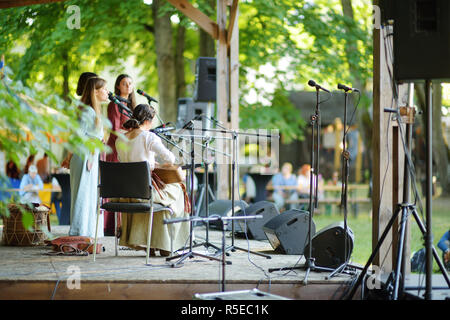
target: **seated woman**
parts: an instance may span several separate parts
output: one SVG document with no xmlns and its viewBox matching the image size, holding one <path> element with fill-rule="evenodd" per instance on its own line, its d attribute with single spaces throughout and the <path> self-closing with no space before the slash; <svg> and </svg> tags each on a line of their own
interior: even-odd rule
<svg viewBox="0 0 450 320">
<path fill-rule="evenodd" d="M 131 162 L 148 161 L 150 170 L 152 170 L 156 167 L 167 165 L 173 165 L 175 161 L 175 156 L 162 143 L 161 139 L 156 135 L 149 131 L 155 114 L 155 110 L 147 104 L 141 104 L 135 107 L 132 118 L 123 124 L 123 127 L 130 130 L 125 134 L 127 147 L 119 147 L 123 141 L 119 139 L 116 142 L 118 160 L 121 162 Z M 170 255 L 170 240 L 172 236 L 173 249 L 176 250 L 184 246 L 189 236 L 189 223 L 163 224 L 163 220 L 178 217 L 187 217 L 189 214 L 189 206 L 185 204 L 186 196 L 184 186 L 180 183 L 170 183 L 161 188 L 153 188 L 153 199 L 155 203 L 159 203 L 173 210 L 173 216 L 167 211 L 158 212 L 154 214 L 151 241 L 151 254 L 155 255 L 156 249 L 159 249 L 161 256 L 166 256 Z M 146 250 L 148 224 L 149 220 L 148 214 L 132 214 L 122 213 L 122 219 L 121 234 L 119 244 L 139 250 Z M 160 163 L 155 162 L 157 157 Z"/>
<path fill-rule="evenodd" d="M 28 173 L 24 175 L 21 181 L 20 186 L 21 192 L 20 190 L 19 194 L 21 198 L 21 202 L 26 203 L 36 203 L 40 204 L 41 202 L 38 192 L 43 189 L 44 185 L 38 173 L 36 166 L 32 165 L 28 169 Z"/>
<path fill-rule="evenodd" d="M 297 180 L 296 176 L 292 172 L 292 163 L 287 162 L 282 165 L 281 172 L 273 176 L 271 181 L 274 189 L 273 196 L 274 201 L 280 211 L 284 209 L 286 202 L 286 200 L 290 200 L 294 201 L 298 200 L 298 195 L 296 190 L 297 186 Z M 286 205 L 287 209 L 297 209 L 298 205 L 294 203 L 290 204 L 291 205 Z"/>
</svg>

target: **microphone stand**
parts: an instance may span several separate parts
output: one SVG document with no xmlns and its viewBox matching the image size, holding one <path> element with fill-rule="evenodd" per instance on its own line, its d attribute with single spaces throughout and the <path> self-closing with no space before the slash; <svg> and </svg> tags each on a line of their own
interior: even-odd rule
<svg viewBox="0 0 450 320">
<path fill-rule="evenodd" d="M 301 269 L 306 268 L 305 278 L 304 278 L 303 282 L 306 286 L 310 271 L 333 271 L 333 269 L 324 267 L 319 267 L 315 265 L 315 259 L 312 255 L 312 221 L 314 213 L 314 210 L 318 202 L 317 200 L 318 194 L 318 178 L 319 174 L 318 169 L 318 161 L 320 137 L 320 127 L 319 90 L 320 88 L 316 87 L 316 103 L 315 114 L 311 115 L 310 119 L 311 129 L 311 156 L 310 160 L 311 164 L 310 175 L 309 211 L 308 236 L 308 252 L 305 256 L 306 260 L 304 266 L 299 266 L 280 268 L 272 268 L 268 270 L 268 272 Z M 316 135 L 316 127 L 317 129 L 317 138 Z"/>
<path fill-rule="evenodd" d="M 344 89 L 345 98 L 344 101 L 344 120 L 343 135 L 342 170 L 342 175 L 343 183 L 342 181 L 341 200 L 340 206 L 344 211 L 344 252 L 343 263 L 327 276 L 326 279 L 329 279 L 336 275 L 340 273 L 347 267 L 349 258 L 347 253 L 348 245 L 348 229 L 347 224 L 348 202 L 348 188 L 349 166 L 350 154 L 347 148 L 346 140 L 347 130 L 347 109 L 348 93 L 348 89 Z"/>
</svg>

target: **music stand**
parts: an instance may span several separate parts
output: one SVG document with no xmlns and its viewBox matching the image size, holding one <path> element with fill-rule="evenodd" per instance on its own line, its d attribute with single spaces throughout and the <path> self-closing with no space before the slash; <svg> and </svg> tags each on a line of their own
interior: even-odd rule
<svg viewBox="0 0 450 320">
<path fill-rule="evenodd" d="M 193 220 L 189 218 L 190 227 L 189 244 L 189 248 L 188 252 L 184 253 L 171 257 L 166 258 L 166 261 L 170 261 L 174 259 L 181 258 L 170 266 L 176 267 L 188 258 L 193 258 L 196 256 L 212 260 L 221 261 L 220 259 L 214 257 L 201 254 L 193 251 Z M 195 153 L 194 149 L 195 143 L 195 136 L 191 134 L 191 166 L 190 170 L 191 174 L 190 176 L 191 192 L 190 197 L 191 195 L 191 217 L 195 216 L 195 204 L 194 191 L 193 193 L 194 187 L 194 181 L 195 159 Z"/>
</svg>

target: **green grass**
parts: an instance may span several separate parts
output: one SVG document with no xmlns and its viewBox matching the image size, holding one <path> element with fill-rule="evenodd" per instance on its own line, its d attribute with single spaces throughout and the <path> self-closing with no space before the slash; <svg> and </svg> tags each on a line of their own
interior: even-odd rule
<svg viewBox="0 0 450 320">
<path fill-rule="evenodd" d="M 370 204 L 366 205 L 365 204 L 360 206 L 357 217 L 353 216 L 353 212 L 349 206 L 347 222 L 354 234 L 354 247 L 352 255 L 352 262 L 364 265 L 369 258 L 372 252 L 372 219 L 371 215 Z M 438 198 L 433 201 L 432 227 L 433 235 L 433 243 L 437 250 L 440 257 L 442 253 L 437 247 L 437 243 L 441 237 L 450 227 L 450 198 Z M 322 213 L 314 215 L 314 220 L 316 227 L 316 232 L 329 225 L 336 222 L 343 221 L 343 214 L 339 214 L 338 210 L 334 209 L 334 212 L 330 214 Z M 411 249 L 411 254 L 424 247 L 424 240 L 422 234 L 413 217 L 410 217 L 411 235 L 410 243 Z M 434 262 L 433 272 L 439 272 L 438 265 Z M 419 211 L 418 211 L 422 221 L 424 221 Z M 423 212 L 424 216 L 427 213 Z"/>
</svg>

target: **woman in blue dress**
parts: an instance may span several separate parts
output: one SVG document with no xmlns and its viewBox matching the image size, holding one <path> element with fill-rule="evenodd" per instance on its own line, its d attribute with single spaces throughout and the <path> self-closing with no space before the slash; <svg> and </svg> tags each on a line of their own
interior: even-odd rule
<svg viewBox="0 0 450 320">
<path fill-rule="evenodd" d="M 73 154 L 66 159 L 65 162 L 70 161 L 71 210 L 70 211 L 70 226 L 69 235 L 74 236 L 82 236 L 95 237 L 95 233 L 97 202 L 98 170 L 99 150 L 95 150 L 93 153 L 83 154 Z M 97 77 L 91 77 L 87 82 L 81 100 L 86 106 L 81 113 L 80 124 L 83 133 L 91 138 L 103 140 L 103 127 L 101 121 L 101 103 L 108 100 L 108 93 L 105 80 Z M 103 223 L 99 223 L 98 232 L 98 237 L 103 237 Z M 100 222 L 104 221 L 101 217 Z"/>
</svg>

